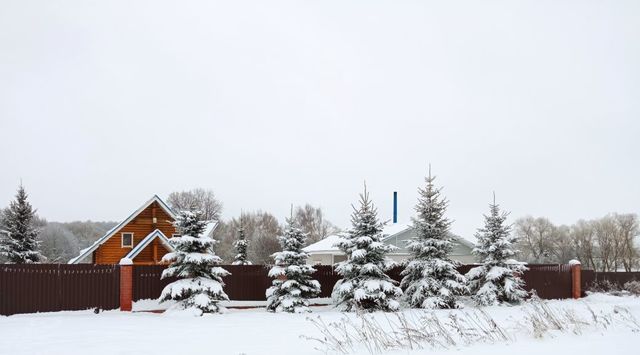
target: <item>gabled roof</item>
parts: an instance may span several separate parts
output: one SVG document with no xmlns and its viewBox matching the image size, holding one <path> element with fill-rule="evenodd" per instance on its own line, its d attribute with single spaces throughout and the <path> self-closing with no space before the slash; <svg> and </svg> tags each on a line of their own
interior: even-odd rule
<svg viewBox="0 0 640 355">
<path fill-rule="evenodd" d="M 335 235 L 331 235 L 302 249 L 306 252 L 312 253 L 325 252 L 339 252 L 338 248 L 333 245 L 338 242 L 341 235 L 337 234 Z M 397 223 L 384 226 L 382 233 L 384 236 L 383 241 L 387 240 L 393 236 L 402 232 L 410 228 L 410 226 L 406 224 L 401 224 Z"/>
<path fill-rule="evenodd" d="M 334 235 L 327 236 L 327 237 L 315 243 L 309 245 L 303 248 L 303 251 L 310 253 L 328 252 L 329 253 L 334 252 L 338 252 L 339 250 L 338 248 L 333 246 L 338 242 L 339 238 L 340 240 L 340 235 Z"/>
<path fill-rule="evenodd" d="M 339 252 L 338 248 L 333 245 L 340 239 L 340 235 L 331 235 L 302 249 L 306 252 L 311 253 L 332 253 Z M 404 232 L 409 229 L 413 228 L 410 224 L 395 223 L 385 226 L 382 232 L 384 236 L 382 240 L 385 243 L 397 235 Z M 465 246 L 471 248 L 475 247 L 473 243 L 457 235 L 453 235 L 456 241 Z"/>
<path fill-rule="evenodd" d="M 132 260 L 143 250 L 155 239 L 158 238 L 163 245 L 170 251 L 176 250 L 170 245 L 169 240 L 159 229 L 155 229 L 154 231 L 149 234 L 139 243 L 124 257 Z"/>
<path fill-rule="evenodd" d="M 206 227 L 205 230 L 202 235 L 206 237 L 212 237 L 212 235 L 213 231 L 217 228 L 219 224 L 218 221 L 212 221 L 208 222 Z"/>
<path fill-rule="evenodd" d="M 161 199 L 156 194 L 152 198 L 131 214 L 123 221 L 111 229 L 103 236 L 95 242 L 91 246 L 80 251 L 79 255 L 68 262 L 68 264 L 75 264 L 87 257 L 101 245 L 118 232 L 122 228 L 130 222 L 154 202 L 157 202 L 160 206 L 170 217 L 174 219 L 176 218 L 175 214 L 169 206 Z"/>
</svg>

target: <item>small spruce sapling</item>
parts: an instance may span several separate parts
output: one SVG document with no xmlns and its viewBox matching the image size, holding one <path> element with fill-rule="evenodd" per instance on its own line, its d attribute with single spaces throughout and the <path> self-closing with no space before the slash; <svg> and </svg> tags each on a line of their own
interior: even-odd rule
<svg viewBox="0 0 640 355">
<path fill-rule="evenodd" d="M 440 189 L 435 187 L 434 183 L 435 177 L 431 175 L 431 170 L 429 167 L 429 175 L 426 179 L 426 187 L 418 189 L 420 195 L 415 209 L 417 214 L 412 220 L 415 233 L 415 237 L 409 241 L 407 247 L 411 255 L 402 274 L 401 288 L 405 289 L 403 299 L 410 307 L 419 308 L 459 308 L 461 304 L 458 298 L 468 292 L 465 277 L 457 271 L 459 263 L 450 259 L 449 255 L 452 251 L 454 242 L 453 237 L 449 230 L 451 223 L 445 216 L 448 201 L 440 195 Z"/>
<path fill-rule="evenodd" d="M 249 261 L 247 256 L 248 242 L 245 237 L 245 233 L 243 224 L 241 216 L 240 221 L 240 227 L 237 232 L 237 240 L 233 243 L 234 249 L 235 247 L 237 253 L 232 264 L 233 265 L 252 265 L 251 261 Z"/>
<path fill-rule="evenodd" d="M 38 263 L 45 259 L 38 250 L 40 243 L 37 239 L 39 230 L 35 225 L 36 210 L 33 209 L 31 204 L 27 200 L 28 196 L 23 186 L 20 184 L 15 200 L 10 202 L 10 206 L 4 210 L 2 231 L 0 233 L 0 254 L 6 257 L 9 262 L 18 264 L 29 263 Z"/>
<path fill-rule="evenodd" d="M 302 250 L 307 236 L 295 223 L 293 218 L 289 218 L 283 236 L 278 237 L 282 250 L 273 254 L 275 263 L 269 272 L 269 276 L 274 278 L 272 285 L 266 292 L 267 300 L 267 310 L 274 312 L 284 312 L 297 313 L 310 312 L 308 299 L 316 297 L 320 294 L 320 283 L 311 276 L 316 270 L 311 266 L 306 264 L 308 254 Z"/>
<path fill-rule="evenodd" d="M 391 268 L 396 264 L 385 255 L 395 248 L 382 242 L 384 225 L 378 220 L 377 211 L 370 199 L 365 185 L 364 193 L 360 195 L 360 202 L 359 207 L 355 208 L 351 218 L 352 228 L 342 235 L 336 245 L 346 256 L 346 260 L 337 264 L 336 271 L 342 278 L 334 286 L 332 296 L 338 308 L 345 311 L 362 311 L 366 312 L 383 311 L 397 311 L 399 307 L 398 298 L 402 295 L 402 291 L 386 273 Z"/>
<path fill-rule="evenodd" d="M 524 282 L 520 276 L 527 269 L 524 263 L 513 259 L 518 252 L 513 248 L 518 239 L 511 233 L 511 226 L 505 223 L 508 214 L 500 211 L 499 207 L 496 203 L 494 194 L 494 200 L 490 207 L 490 214 L 485 216 L 485 226 L 476 232 L 477 245 L 472 252 L 483 264 L 472 269 L 466 275 L 469 281 L 473 300 L 479 305 L 487 306 L 502 303 L 517 303 L 521 301 L 527 296 L 527 292 L 523 289 Z"/>
<path fill-rule="evenodd" d="M 199 211 L 181 211 L 178 215 L 174 224 L 180 236 L 171 238 L 169 241 L 175 250 L 165 255 L 162 260 L 172 264 L 162 273 L 162 278 L 175 277 L 179 279 L 164 288 L 160 297 L 160 301 L 176 300 L 175 309 L 195 309 L 199 314 L 225 311 L 223 307 L 219 305 L 219 301 L 227 301 L 228 297 L 223 290 L 224 284 L 222 278 L 230 273 L 219 266 L 222 260 L 212 251 L 216 241 L 208 236 L 202 236 L 208 222 L 203 219 Z"/>
</svg>

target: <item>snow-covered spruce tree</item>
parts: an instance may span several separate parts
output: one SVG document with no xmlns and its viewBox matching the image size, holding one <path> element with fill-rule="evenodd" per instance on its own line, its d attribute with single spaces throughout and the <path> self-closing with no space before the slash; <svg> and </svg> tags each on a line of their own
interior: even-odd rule
<svg viewBox="0 0 640 355">
<path fill-rule="evenodd" d="M 365 186 L 364 193 L 360 195 L 360 207 L 355 208 L 351 218 L 352 228 L 342 235 L 336 246 L 346 255 L 347 259 L 337 264 L 336 271 L 342 278 L 334 286 L 332 296 L 338 308 L 345 311 L 363 311 L 367 312 L 382 311 L 396 311 L 400 308 L 398 300 L 403 292 L 385 272 L 396 264 L 385 256 L 393 247 L 382 242 L 383 224 L 379 222 L 376 209 L 370 200 Z"/>
<path fill-rule="evenodd" d="M 321 292 L 320 283 L 316 280 L 312 279 L 311 275 L 316 271 L 312 266 L 306 264 L 308 254 L 302 250 L 307 236 L 294 222 L 292 218 L 289 218 L 283 236 L 278 237 L 282 251 L 272 254 L 275 262 L 268 275 L 274 278 L 272 285 L 266 292 L 267 300 L 267 310 L 274 312 L 284 312 L 297 313 L 310 312 L 308 305 L 308 299 L 315 297 Z"/>
<path fill-rule="evenodd" d="M 445 216 L 448 201 L 440 195 L 440 190 L 434 186 L 434 178 L 429 170 L 429 175 L 426 179 L 426 188 L 418 188 L 419 194 L 418 202 L 415 208 L 417 215 L 412 219 L 415 237 L 407 243 L 407 247 L 411 255 L 402 274 L 401 288 L 405 289 L 403 299 L 410 307 L 419 308 L 456 308 L 460 306 L 459 297 L 468 292 L 465 277 L 456 270 L 459 263 L 450 259 L 449 255 L 453 247 L 453 235 L 448 231 L 451 223 Z"/>
<path fill-rule="evenodd" d="M 476 232 L 477 245 L 472 252 L 483 264 L 472 269 L 466 275 L 468 279 L 474 301 L 479 305 L 495 305 L 503 302 L 516 303 L 522 300 L 528 293 L 523 290 L 524 282 L 519 276 L 527 269 L 524 263 L 512 259 L 518 251 L 513 248 L 516 242 L 516 237 L 511 235 L 511 226 L 505 224 L 508 213 L 501 213 L 495 201 L 490 206 L 490 215 L 485 215 L 485 226 Z"/>
<path fill-rule="evenodd" d="M 169 240 L 175 251 L 167 254 L 163 257 L 163 261 L 170 262 L 170 266 L 163 271 L 162 278 L 175 277 L 179 279 L 164 288 L 160 297 L 160 301 L 174 300 L 178 302 L 171 308 L 178 309 L 192 309 L 197 310 L 199 314 L 218 312 L 225 310 L 219 305 L 219 301 L 228 300 L 228 296 L 223 291 L 224 283 L 222 278 L 230 273 L 218 266 L 222 260 L 214 253 L 213 248 L 216 241 L 210 237 L 202 236 L 207 223 L 201 216 L 200 212 L 181 211 L 178 215 L 174 224 L 180 236 L 174 237 Z"/>
<path fill-rule="evenodd" d="M 237 253 L 232 264 L 235 265 L 252 265 L 251 261 L 248 260 L 247 254 L 248 242 L 245 237 L 244 228 L 242 224 L 242 216 L 241 218 L 240 227 L 237 232 L 237 240 L 233 243 L 234 249 L 235 247 Z"/>
<path fill-rule="evenodd" d="M 37 238 L 39 231 L 34 225 L 35 211 L 27 200 L 28 196 L 23 186 L 20 184 L 15 200 L 10 202 L 10 206 L 4 211 L 3 225 L 1 229 L 5 230 L 0 234 L 0 254 L 6 257 L 10 263 L 36 263 L 42 261 L 44 258 L 38 250 L 39 244 Z"/>
</svg>

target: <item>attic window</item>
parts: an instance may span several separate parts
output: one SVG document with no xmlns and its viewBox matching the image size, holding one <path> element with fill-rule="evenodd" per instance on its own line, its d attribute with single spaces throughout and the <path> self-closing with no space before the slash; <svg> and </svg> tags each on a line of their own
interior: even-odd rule
<svg viewBox="0 0 640 355">
<path fill-rule="evenodd" d="M 133 233 L 122 233 L 121 236 L 121 246 L 124 248 L 132 248 L 133 246 Z"/>
<path fill-rule="evenodd" d="M 181 237 L 181 235 L 179 234 L 172 234 L 172 238 Z"/>
</svg>

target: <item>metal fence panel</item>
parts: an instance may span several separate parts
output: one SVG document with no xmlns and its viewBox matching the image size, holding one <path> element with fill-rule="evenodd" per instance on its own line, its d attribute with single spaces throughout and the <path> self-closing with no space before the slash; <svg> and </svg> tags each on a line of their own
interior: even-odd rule
<svg viewBox="0 0 640 355">
<path fill-rule="evenodd" d="M 81 264 L 75 265 L 41 264 L 21 265 L 5 264 L 0 266 L 0 315 L 68 310 L 79 310 L 93 308 L 114 309 L 119 307 L 120 274 L 118 265 L 91 265 Z M 268 277 L 269 266 L 261 265 L 221 265 L 232 274 L 224 278 L 225 286 L 224 290 L 232 300 L 266 300 L 265 291 L 271 286 L 273 278 Z M 525 290 L 535 290 L 539 297 L 546 299 L 571 298 L 571 270 L 569 265 L 557 264 L 528 265 L 528 269 L 522 276 L 526 284 Z M 164 287 L 175 279 L 161 279 L 161 273 L 167 267 L 162 265 L 133 265 L 133 300 L 148 299 L 157 299 Z M 594 281 L 607 280 L 621 285 L 628 281 L 640 279 L 640 273 L 601 273 L 583 269 L 582 274 L 583 291 Z M 319 297 L 330 297 L 334 285 L 340 278 L 333 266 L 314 266 L 316 270 L 313 277 L 320 282 L 322 291 Z M 400 281 L 402 268 L 394 268 L 387 273 L 395 281 Z M 462 265 L 457 269 L 464 274 L 476 265 Z"/>
<path fill-rule="evenodd" d="M 269 266 L 259 265 L 220 265 L 232 274 L 224 278 L 225 286 L 224 290 L 231 300 L 266 300 L 265 293 L 267 288 L 270 287 L 273 279 L 268 277 Z M 529 265 L 529 270 L 524 273 L 523 278 L 526 283 L 525 287 L 526 291 L 535 290 L 538 296 L 545 299 L 571 298 L 571 273 L 569 265 L 555 264 L 539 264 L 537 265 Z M 142 299 L 155 299 L 159 297 L 162 290 L 171 280 L 160 280 L 161 272 L 167 266 L 155 265 L 153 266 L 134 266 L 134 301 Z M 321 293 L 318 297 L 330 297 L 334 286 L 340 277 L 335 271 L 334 267 L 330 265 L 315 265 L 316 272 L 312 275 L 321 285 Z M 402 277 L 402 267 L 397 267 L 388 271 L 388 275 L 399 284 Z M 460 265 L 457 270 L 464 274 L 477 265 Z"/>
<path fill-rule="evenodd" d="M 117 265 L 89 265 L 83 264 L 77 265 L 55 264 L 6 264 L 0 266 L 0 315 L 8 315 L 22 313 L 49 312 L 67 310 L 79 310 L 92 308 L 109 309 L 119 308 L 119 270 Z"/>
</svg>

